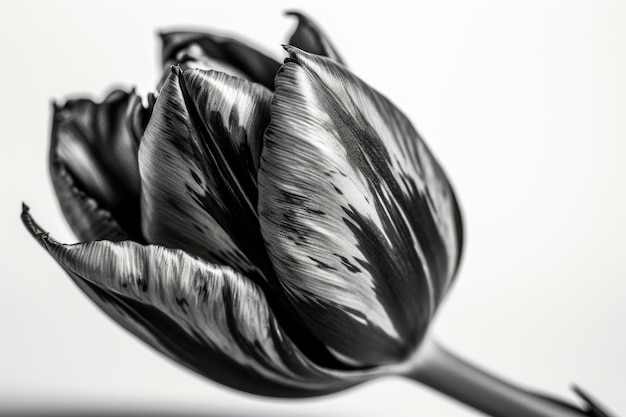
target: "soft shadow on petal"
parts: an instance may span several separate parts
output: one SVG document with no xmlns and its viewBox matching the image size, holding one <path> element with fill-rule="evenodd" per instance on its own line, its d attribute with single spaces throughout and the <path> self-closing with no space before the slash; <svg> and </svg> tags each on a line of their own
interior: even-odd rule
<svg viewBox="0 0 626 417">
<path fill-rule="evenodd" d="M 62 106 L 55 106 L 53 120 L 49 162 L 52 181 L 63 211 L 71 227 L 80 239 L 103 238 L 93 231 L 100 226 L 89 224 L 93 203 L 85 205 L 85 198 L 92 199 L 101 210 L 108 211 L 117 224 L 133 239 L 142 240 L 139 225 L 139 192 L 140 182 L 137 158 L 137 152 L 140 139 L 152 109 L 143 107 L 140 99 L 135 93 L 116 90 L 100 103 L 85 99 L 70 100 Z M 82 209 L 88 210 L 81 214 Z"/>
<path fill-rule="evenodd" d="M 259 172 L 259 214 L 263 237 L 280 280 L 288 290 L 292 303 L 315 333 L 341 360 L 369 365 L 398 361 L 410 354 L 425 332 L 437 305 L 454 275 L 460 251 L 460 217 L 453 194 L 442 171 L 407 119 L 391 103 L 344 68 L 325 58 L 287 47 L 290 56 L 276 77 L 276 91 L 271 107 L 271 122 L 266 131 Z"/>
<path fill-rule="evenodd" d="M 174 360 L 202 375 L 230 387 L 262 395 L 293 397 L 320 395 L 347 388 L 370 377 L 364 373 L 349 375 L 326 370 L 310 362 L 291 341 L 277 322 L 262 293 L 255 284 L 230 268 L 209 263 L 180 251 L 153 245 L 144 246 L 131 241 L 116 242 L 104 241 L 90 242 L 68 245 L 57 242 L 38 226 L 25 208 L 21 217 L 28 230 L 93 301 L 118 323 L 145 342 Z"/>
<path fill-rule="evenodd" d="M 129 235 L 117 222 L 110 211 L 101 207 L 97 201 L 80 189 L 72 175 L 62 163 L 57 163 L 52 167 L 53 173 L 51 177 L 62 212 L 75 235 L 82 241 L 93 240 L 105 240 L 117 241 L 130 239 Z M 142 240 L 141 235 L 135 234 L 133 240 Z"/>
<path fill-rule="evenodd" d="M 182 70 L 174 66 L 161 92 L 140 147 L 139 156 L 142 185 L 142 229 L 148 242 L 183 250 L 209 261 L 228 265 L 245 274 L 260 277 L 272 272 L 260 233 L 256 211 L 257 194 L 256 168 L 261 140 L 269 115 L 270 92 L 262 86 L 218 72 L 197 70 Z"/>
<path fill-rule="evenodd" d="M 215 69 L 236 75 L 242 74 L 250 81 L 261 84 L 269 89 L 273 89 L 275 75 L 280 66 L 278 62 L 240 41 L 231 38 L 200 32 L 174 31 L 161 34 L 163 44 L 162 48 L 162 60 L 166 73 L 171 65 L 181 64 L 185 68 Z"/>
<path fill-rule="evenodd" d="M 324 33 L 313 21 L 303 14 L 295 11 L 290 11 L 285 13 L 290 16 L 294 16 L 299 20 L 296 28 L 289 40 L 289 44 L 305 51 L 330 58 L 340 64 L 344 64 L 343 60 Z"/>
</svg>

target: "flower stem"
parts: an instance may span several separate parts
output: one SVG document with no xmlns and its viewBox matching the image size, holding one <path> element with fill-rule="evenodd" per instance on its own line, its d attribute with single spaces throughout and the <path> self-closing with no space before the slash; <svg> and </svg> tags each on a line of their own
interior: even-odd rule
<svg viewBox="0 0 626 417">
<path fill-rule="evenodd" d="M 451 353 L 434 341 L 427 337 L 422 344 L 414 367 L 406 376 L 429 386 L 474 408 L 494 417 L 576 417 L 597 415 L 560 401 L 541 396 L 516 386 L 482 370 Z"/>
</svg>

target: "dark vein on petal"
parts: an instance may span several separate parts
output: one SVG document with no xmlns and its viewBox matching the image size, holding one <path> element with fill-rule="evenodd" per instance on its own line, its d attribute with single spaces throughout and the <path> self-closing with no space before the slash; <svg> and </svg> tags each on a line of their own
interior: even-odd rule
<svg viewBox="0 0 626 417">
<path fill-rule="evenodd" d="M 207 177 L 212 177 L 211 171 L 206 160 L 207 157 L 212 159 L 223 177 L 226 178 L 226 183 L 233 184 L 238 191 L 238 199 L 243 201 L 247 204 L 249 213 L 255 218 L 257 218 L 256 207 L 250 200 L 233 169 L 229 164 L 219 162 L 228 160 L 223 153 L 224 151 L 221 146 L 217 145 L 211 150 L 219 154 L 219 158 L 213 157 L 213 153 L 208 150 L 207 143 L 216 142 L 212 137 L 209 129 L 193 103 L 182 74 L 179 74 L 178 79 L 185 105 L 187 111 L 191 120 L 189 124 L 201 141 L 191 141 L 192 148 L 194 151 L 196 159 L 201 165 L 204 172 Z M 199 129 L 200 125 L 206 129 Z"/>
<path fill-rule="evenodd" d="M 405 204 L 403 195 L 390 169 L 390 159 L 381 139 L 362 114 L 358 111 L 356 120 L 345 110 L 335 92 L 327 88 L 320 88 L 318 92 L 328 107 L 339 117 L 340 123 L 334 122 L 334 128 L 340 133 L 336 136 L 346 149 L 350 163 L 364 175 L 375 194 L 384 200 L 373 202 L 386 230 L 395 232 L 384 234 L 393 241 L 388 244 L 375 225 L 360 216 L 357 211 L 351 208 L 345 210 L 351 222 L 347 223 L 360 243 L 359 248 L 368 260 L 363 264 L 379 282 L 375 289 L 381 299 L 381 303 L 392 317 L 394 322 L 403 323 L 396 328 L 404 329 L 411 328 L 415 318 L 402 307 L 394 309 L 389 301 L 401 296 L 418 282 L 413 294 L 430 293 L 430 288 L 433 284 L 427 269 L 428 259 L 420 259 L 412 248 L 421 244 L 411 236 L 410 230 L 414 230 L 417 225 L 408 223 L 405 213 L 411 212 Z M 422 333 L 434 310 L 435 302 L 431 297 L 420 297 L 420 330 L 403 335 L 408 339 Z M 321 85 L 326 85 L 318 75 L 304 67 L 308 75 Z M 388 187 L 394 199 L 385 199 L 384 187 Z M 398 248 L 406 249 L 399 253 Z M 385 213 L 383 207 L 390 213 Z"/>
</svg>

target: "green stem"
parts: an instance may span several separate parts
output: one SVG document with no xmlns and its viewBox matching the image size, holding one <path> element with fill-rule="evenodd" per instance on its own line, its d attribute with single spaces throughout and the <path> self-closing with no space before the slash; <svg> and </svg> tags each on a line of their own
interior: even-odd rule
<svg viewBox="0 0 626 417">
<path fill-rule="evenodd" d="M 534 394 L 488 373 L 482 370 L 451 353 L 434 341 L 427 338 L 420 348 L 416 364 L 406 376 L 429 386 L 474 408 L 494 417 L 575 417 L 590 416 L 587 412 L 564 403 Z"/>
</svg>

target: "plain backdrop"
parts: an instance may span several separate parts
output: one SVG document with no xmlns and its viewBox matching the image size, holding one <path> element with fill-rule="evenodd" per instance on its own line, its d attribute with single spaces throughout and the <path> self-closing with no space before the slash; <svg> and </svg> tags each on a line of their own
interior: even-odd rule
<svg viewBox="0 0 626 417">
<path fill-rule="evenodd" d="M 299 401 L 266 399 L 239 393 L 194 375 L 152 351 L 109 320 L 87 300 L 23 228 L 19 219 L 22 200 L 29 204 L 35 217 L 60 241 L 74 242 L 53 195 L 46 164 L 52 100 L 84 95 L 101 100 L 113 86 L 136 87 L 142 95 L 152 91 L 160 75 L 158 30 L 179 27 L 210 28 L 220 33 L 239 34 L 279 60 L 284 56 L 279 44 L 285 42 L 296 23 L 282 12 L 293 8 L 307 13 L 323 27 L 353 70 L 407 113 L 445 168 L 457 190 L 465 217 L 467 238 L 462 269 L 432 328 L 439 340 L 464 357 L 521 384 L 571 399 L 570 383 L 580 384 L 620 415 L 626 415 L 626 301 L 626 3 L 602 1 L 422 1 L 410 2 L 234 1 L 212 1 L 0 2 L 0 179 L 0 251 L 2 262 L 0 285 L 0 409 L 117 410 L 147 414 L 158 411 L 209 416 L 477 416 L 475 412 L 413 382 L 394 378 L 381 379 L 327 398 Z"/>
</svg>

